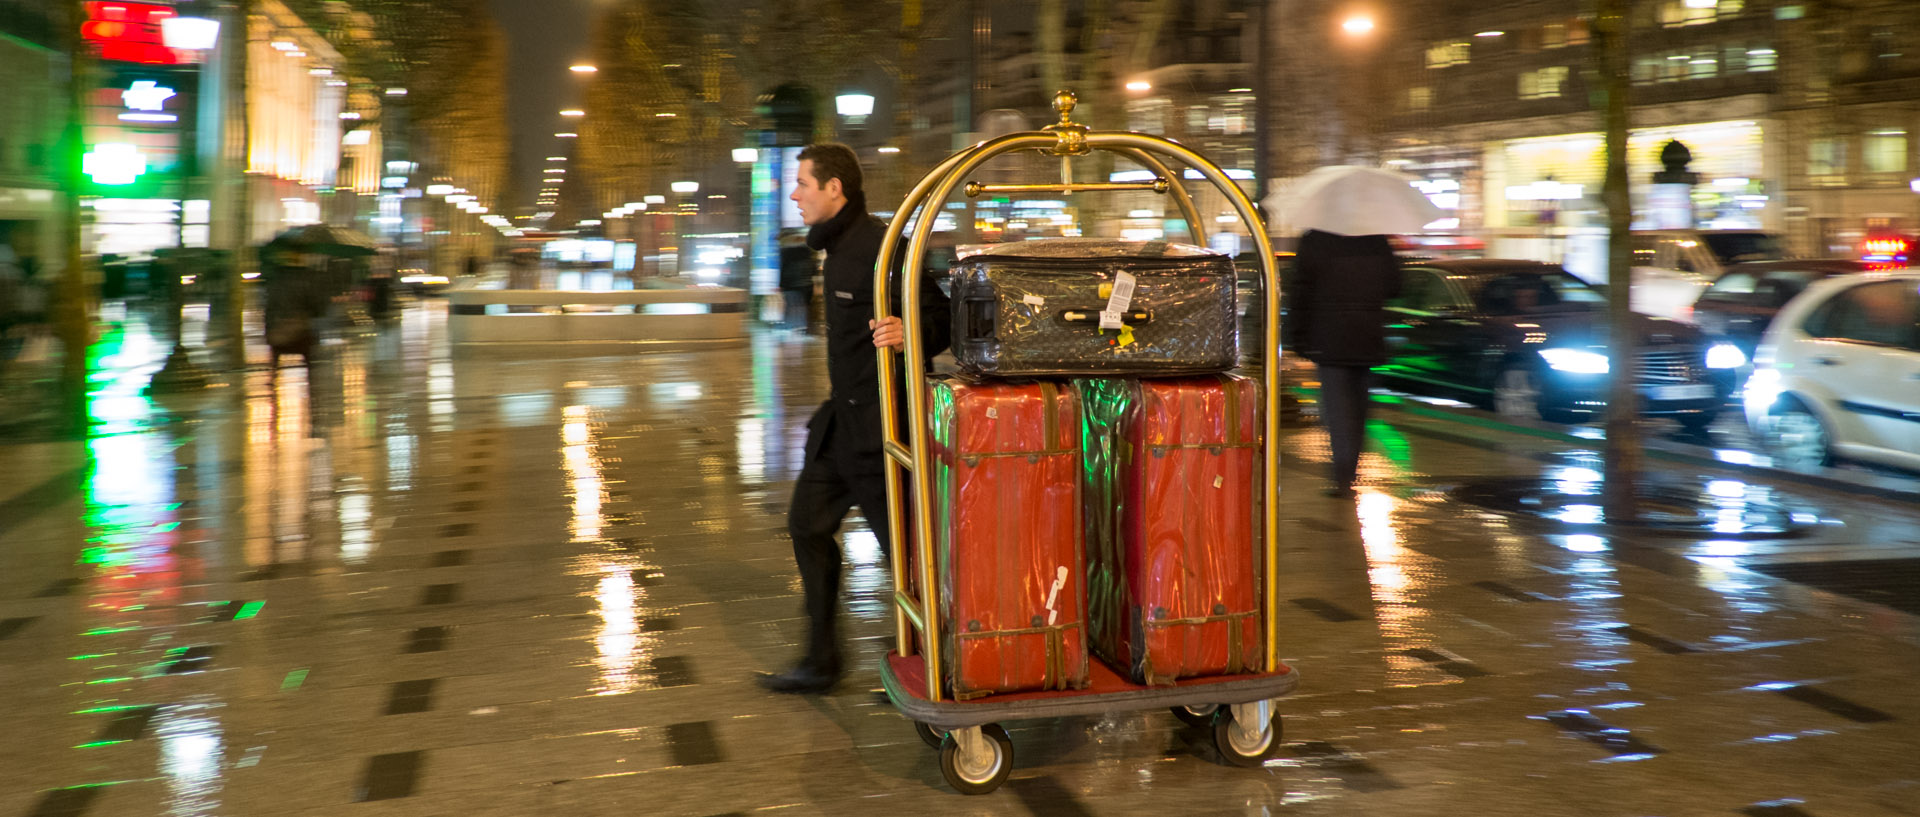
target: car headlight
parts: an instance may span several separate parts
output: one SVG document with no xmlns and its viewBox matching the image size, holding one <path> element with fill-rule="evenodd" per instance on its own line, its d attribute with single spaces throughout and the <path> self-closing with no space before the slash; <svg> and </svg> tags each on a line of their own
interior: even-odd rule
<svg viewBox="0 0 1920 817">
<path fill-rule="evenodd" d="M 1743 401 L 1746 408 L 1753 413 L 1761 413 L 1772 407 L 1784 390 L 1781 374 L 1778 369 L 1768 368 L 1755 370 L 1744 385 Z"/>
<path fill-rule="evenodd" d="M 1710 368 L 1719 369 L 1737 368 L 1747 363 L 1747 356 L 1737 347 L 1729 343 L 1714 343 L 1707 351 L 1705 358 L 1706 366 Z"/>
<path fill-rule="evenodd" d="M 1609 370 L 1608 358 L 1603 354 L 1585 350 L 1561 348 L 1551 348 L 1538 351 L 1550 367 L 1556 370 L 1580 374 L 1606 374 Z"/>
</svg>

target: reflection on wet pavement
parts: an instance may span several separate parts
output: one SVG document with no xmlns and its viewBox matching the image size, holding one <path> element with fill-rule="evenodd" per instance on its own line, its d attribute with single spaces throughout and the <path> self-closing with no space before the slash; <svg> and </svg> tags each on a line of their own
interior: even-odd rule
<svg viewBox="0 0 1920 817">
<path fill-rule="evenodd" d="M 0 681 L 10 705 L 0 711 L 0 815 L 78 815 L 588 814 L 1167 814 L 1744 814 L 1873 815 L 1911 813 L 1918 706 L 1905 694 L 1920 648 L 1911 608 L 1874 594 L 1920 559 L 1920 512 L 1905 504 L 1693 468 L 1663 471 L 1659 525 L 1608 525 L 1596 515 L 1601 466 L 1590 444 L 1447 429 L 1389 412 L 1373 421 L 1356 499 L 1323 498 L 1326 437 L 1312 424 L 1290 425 L 1281 438 L 1282 655 L 1304 674 L 1300 692 L 1281 703 L 1287 746 L 1264 770 L 1218 764 L 1206 735 L 1158 711 L 1013 723 L 1015 778 L 996 795 L 965 799 L 946 790 L 934 756 L 876 690 L 875 661 L 892 639 L 887 575 L 874 535 L 858 523 L 847 533 L 850 682 L 817 700 L 765 695 L 749 679 L 793 659 L 804 627 L 783 516 L 809 413 L 826 388 L 818 338 L 764 330 L 742 349 L 554 360 L 451 360 L 446 352 L 443 306 L 426 302 L 389 324 L 349 328 L 312 368 L 254 369 L 208 394 L 151 400 L 140 392 L 164 351 L 135 313 L 102 336 L 88 441 L 0 443 Z"/>
</svg>

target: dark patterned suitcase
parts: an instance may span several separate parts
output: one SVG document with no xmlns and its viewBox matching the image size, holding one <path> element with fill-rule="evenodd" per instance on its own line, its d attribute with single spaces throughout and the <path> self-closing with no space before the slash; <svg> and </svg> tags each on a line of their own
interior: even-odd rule
<svg viewBox="0 0 1920 817">
<path fill-rule="evenodd" d="M 1258 551 L 1264 482 L 1261 440 L 1264 420 L 1260 381 L 1226 375 L 1175 379 L 1089 379 L 1074 382 L 1083 404 L 1089 610 L 1093 652 L 1136 683 L 1165 686 L 1185 677 L 1260 671 L 1262 662 Z"/>
<path fill-rule="evenodd" d="M 952 274 L 953 353 L 961 368 L 973 374 L 997 376 L 1135 374 L 1157 376 L 1222 372 L 1235 367 L 1237 348 L 1235 272 L 1229 257 L 1201 247 L 1164 242 L 1131 242 L 1095 239 L 1043 239 L 990 246 L 955 263 Z"/>
<path fill-rule="evenodd" d="M 1078 439 L 1079 405 L 1068 385 L 1044 382 L 1006 383 L 932 377 L 929 388 L 935 507 L 934 525 L 945 663 L 955 699 L 964 700 L 998 692 L 1085 687 L 1088 677 Z"/>
</svg>

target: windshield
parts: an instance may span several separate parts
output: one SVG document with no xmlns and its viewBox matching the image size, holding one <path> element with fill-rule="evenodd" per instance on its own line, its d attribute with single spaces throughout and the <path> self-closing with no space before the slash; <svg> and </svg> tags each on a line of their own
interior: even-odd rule
<svg viewBox="0 0 1920 817">
<path fill-rule="evenodd" d="M 1709 233 L 1701 235 L 1710 252 L 1724 264 L 1752 261 L 1783 260 L 1787 258 L 1784 245 L 1779 236 L 1761 232 L 1743 232 L 1739 233 Z"/>
<path fill-rule="evenodd" d="M 1483 314 L 1508 315 L 1587 310 L 1606 303 L 1605 292 L 1564 271 L 1540 274 L 1517 274 L 1494 277 L 1484 282 L 1474 296 L 1476 306 Z"/>
</svg>

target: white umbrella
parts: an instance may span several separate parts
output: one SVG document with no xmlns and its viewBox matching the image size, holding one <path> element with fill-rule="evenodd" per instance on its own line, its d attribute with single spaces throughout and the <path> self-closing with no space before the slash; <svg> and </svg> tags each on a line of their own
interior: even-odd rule
<svg viewBox="0 0 1920 817">
<path fill-rule="evenodd" d="M 1413 178 L 1387 169 L 1345 165 L 1320 167 L 1277 188 L 1266 200 L 1268 212 L 1276 214 L 1273 226 L 1295 232 L 1314 230 L 1345 235 L 1404 234 L 1418 233 L 1425 225 L 1443 217 L 1443 212 L 1413 186 Z"/>
</svg>

